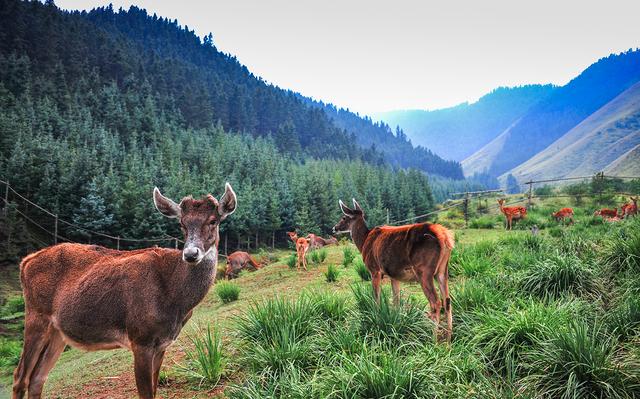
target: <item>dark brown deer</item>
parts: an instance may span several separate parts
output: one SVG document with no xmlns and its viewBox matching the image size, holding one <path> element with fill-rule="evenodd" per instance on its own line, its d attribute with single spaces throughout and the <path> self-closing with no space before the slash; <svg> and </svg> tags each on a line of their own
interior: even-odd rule
<svg viewBox="0 0 640 399">
<path fill-rule="evenodd" d="M 165 216 L 178 219 L 185 238 L 185 245 L 182 251 L 157 247 L 131 251 L 117 251 L 93 245 L 62 244 L 46 248 L 24 258 L 20 266 L 20 274 L 25 300 L 24 348 L 19 363 L 14 373 L 13 398 L 22 398 L 27 390 L 30 398 L 40 398 L 48 374 L 67 344 L 88 351 L 123 348 L 133 351 L 136 386 L 140 398 L 153 398 L 156 393 L 159 372 L 165 351 L 176 339 L 182 328 L 191 316 L 193 309 L 206 295 L 214 279 L 218 256 L 219 224 L 236 209 L 236 194 L 227 182 L 224 194 L 220 201 L 210 195 L 198 200 L 186 196 L 178 205 L 154 188 L 153 198 L 156 208 Z"/>
<path fill-rule="evenodd" d="M 307 238 L 309 239 L 310 247 L 310 249 L 317 249 L 325 246 L 332 245 L 336 245 L 338 244 L 338 240 L 334 237 L 329 237 L 331 238 L 326 239 L 320 236 L 310 233 Z"/>
<path fill-rule="evenodd" d="M 339 202 L 343 216 L 334 228 L 334 232 L 350 232 L 353 241 L 361 253 L 365 264 L 371 274 L 375 300 L 380 303 L 380 286 L 383 275 L 390 276 L 394 303 L 398 305 L 400 282 L 418 281 L 421 285 L 424 293 L 430 304 L 430 317 L 439 328 L 442 302 L 438 297 L 434 284 L 434 277 L 438 280 L 441 295 L 444 305 L 447 322 L 446 338 L 450 343 L 452 330 L 452 311 L 448 285 L 448 263 L 454 244 L 453 234 L 446 228 L 438 224 L 422 223 L 395 227 L 385 226 L 369 229 L 366 224 L 363 210 L 354 198 L 354 209 L 350 209 L 341 201 Z"/>
<path fill-rule="evenodd" d="M 225 271 L 225 279 L 237 278 L 239 273 L 243 270 L 253 268 L 255 271 L 263 267 L 262 261 L 261 263 L 256 262 L 247 252 L 240 251 L 236 251 L 227 257 L 227 263 Z"/>
</svg>

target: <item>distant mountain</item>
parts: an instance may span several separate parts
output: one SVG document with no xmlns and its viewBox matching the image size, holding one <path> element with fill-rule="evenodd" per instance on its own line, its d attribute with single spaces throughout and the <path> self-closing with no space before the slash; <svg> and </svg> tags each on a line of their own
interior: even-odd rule
<svg viewBox="0 0 640 399">
<path fill-rule="evenodd" d="M 630 163 L 636 162 L 636 170 L 640 168 L 640 164 L 638 156 L 638 145 L 640 145 L 640 83 L 636 83 L 576 126 L 546 148 L 525 162 L 510 171 L 518 181 L 547 179 L 557 177 L 572 177 L 590 175 L 603 170 L 614 172 L 627 171 Z M 502 179 L 507 178 L 503 174 Z"/>
<path fill-rule="evenodd" d="M 607 103 L 640 80 L 640 50 L 630 51 L 610 56 L 599 60 L 566 85 L 556 89 L 546 97 L 536 104 L 517 121 L 507 128 L 501 134 L 475 153 L 462 161 L 463 168 L 466 175 L 471 175 L 477 172 L 486 172 L 495 176 L 501 175 L 523 163 L 553 143 Z"/>
<path fill-rule="evenodd" d="M 484 96 L 474 103 L 464 103 L 454 107 L 430 111 L 422 110 L 404 110 L 387 112 L 375 114 L 374 118 L 382 120 L 392 126 L 400 126 L 411 140 L 415 144 L 427 147 L 445 159 L 460 160 L 465 159 L 497 136 L 527 112 L 532 106 L 552 93 L 555 88 L 551 85 L 527 85 L 513 88 L 499 88 Z"/>
<path fill-rule="evenodd" d="M 605 174 L 616 176 L 640 176 L 640 143 L 626 153 L 610 164 L 604 169 Z"/>
</svg>

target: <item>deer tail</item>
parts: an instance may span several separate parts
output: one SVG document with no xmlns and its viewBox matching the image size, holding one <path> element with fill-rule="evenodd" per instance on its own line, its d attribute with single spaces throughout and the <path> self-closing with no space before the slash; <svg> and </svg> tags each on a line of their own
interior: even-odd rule
<svg viewBox="0 0 640 399">
<path fill-rule="evenodd" d="M 436 237 L 440 243 L 443 248 L 447 248 L 450 251 L 455 247 L 455 241 L 453 233 L 448 229 L 441 225 L 437 224 L 431 224 L 429 227 L 431 231 Z"/>
<path fill-rule="evenodd" d="M 257 268 L 255 269 L 260 269 L 262 266 L 255 261 L 252 257 L 249 257 L 249 261 L 253 267 Z"/>
</svg>

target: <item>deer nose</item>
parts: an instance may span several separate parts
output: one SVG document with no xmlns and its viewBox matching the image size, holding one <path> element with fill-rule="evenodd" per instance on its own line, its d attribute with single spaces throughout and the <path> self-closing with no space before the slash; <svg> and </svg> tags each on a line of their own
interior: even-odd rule
<svg viewBox="0 0 640 399">
<path fill-rule="evenodd" d="M 190 262 L 195 262 L 199 257 L 199 249 L 195 247 L 188 247 L 183 250 L 183 257 L 185 261 Z"/>
</svg>

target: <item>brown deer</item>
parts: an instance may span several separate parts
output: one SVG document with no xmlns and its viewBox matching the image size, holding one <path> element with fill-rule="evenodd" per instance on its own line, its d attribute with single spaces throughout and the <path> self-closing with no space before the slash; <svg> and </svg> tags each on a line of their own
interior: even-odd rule
<svg viewBox="0 0 640 399">
<path fill-rule="evenodd" d="M 310 233 L 307 237 L 310 243 L 310 249 L 317 249 L 325 246 L 332 245 L 336 245 L 338 244 L 338 240 L 334 237 L 329 237 L 331 238 L 326 239 L 320 236 Z"/>
<path fill-rule="evenodd" d="M 595 217 L 599 216 L 606 220 L 606 219 L 613 218 L 618 218 L 618 210 L 617 208 L 611 209 L 605 208 L 601 208 L 603 209 L 596 210 L 593 215 Z"/>
<path fill-rule="evenodd" d="M 638 207 L 637 205 L 638 197 L 634 197 L 632 196 L 628 198 L 630 198 L 631 202 L 622 205 L 621 207 L 620 218 L 628 218 L 632 216 L 636 216 L 638 213 Z"/>
<path fill-rule="evenodd" d="M 564 223 L 564 219 L 569 219 L 569 224 L 573 224 L 574 222 L 573 218 L 574 214 L 574 212 L 572 208 L 563 208 L 558 211 L 551 214 L 552 217 L 558 222 L 562 221 Z"/>
<path fill-rule="evenodd" d="M 501 212 L 505 215 L 506 221 L 506 229 L 511 231 L 513 222 L 514 221 L 520 220 L 525 218 L 527 214 L 526 208 L 521 206 L 509 207 L 504 207 L 504 199 L 498 199 L 499 204 Z"/>
<path fill-rule="evenodd" d="M 156 394 L 159 372 L 166 349 L 175 341 L 185 323 L 190 319 L 193 309 L 206 295 L 214 279 L 218 256 L 219 224 L 236 209 L 236 195 L 228 182 L 220 202 L 210 195 L 198 200 L 186 196 L 178 205 L 154 188 L 153 197 L 157 210 L 165 216 L 178 219 L 184 235 L 185 245 L 182 251 L 157 247 L 131 251 L 117 251 L 93 245 L 62 244 L 46 248 L 24 258 L 20 266 L 20 275 L 25 301 L 24 347 L 19 363 L 14 373 L 13 399 L 22 398 L 27 390 L 30 398 L 40 398 L 47 376 L 67 344 L 88 351 L 123 348 L 133 351 L 136 386 L 140 398 L 153 398 Z"/>
<path fill-rule="evenodd" d="M 434 277 L 438 280 L 441 295 L 444 305 L 447 322 L 446 340 L 450 343 L 452 331 L 452 312 L 448 284 L 448 263 L 454 244 L 453 234 L 440 224 L 421 223 L 396 227 L 385 226 L 369 229 L 366 224 L 363 210 L 354 198 L 353 201 L 354 209 L 350 209 L 341 201 L 339 202 L 343 215 L 334 228 L 334 232 L 350 232 L 353 241 L 361 253 L 365 264 L 372 276 L 372 284 L 376 302 L 380 302 L 380 286 L 383 275 L 390 276 L 394 303 L 399 304 L 400 282 L 419 281 L 430 304 L 430 317 L 439 328 L 442 302 L 438 297 L 434 284 Z"/>
<path fill-rule="evenodd" d="M 294 243 L 296 247 L 297 263 L 297 271 L 299 271 L 301 264 L 306 272 L 307 270 L 307 262 L 306 255 L 309 250 L 310 246 L 310 241 L 306 238 L 298 237 L 297 232 L 287 232 L 288 236 Z"/>
<path fill-rule="evenodd" d="M 259 263 L 254 260 L 247 252 L 240 251 L 236 251 L 227 257 L 227 263 L 225 271 L 225 279 L 230 279 L 237 278 L 240 271 L 250 268 L 250 266 L 256 271 L 264 266 L 263 262 Z"/>
</svg>

